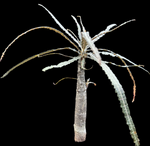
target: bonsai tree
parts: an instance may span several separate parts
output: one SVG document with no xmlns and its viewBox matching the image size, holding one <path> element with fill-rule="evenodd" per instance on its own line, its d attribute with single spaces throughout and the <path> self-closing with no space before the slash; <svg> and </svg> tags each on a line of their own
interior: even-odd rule
<svg viewBox="0 0 150 146">
<path fill-rule="evenodd" d="M 97 48 L 94 43 L 97 41 L 107 33 L 111 32 L 128 23 L 132 21 L 135 21 L 135 19 L 130 20 L 121 24 L 121 25 L 117 26 L 114 24 L 109 25 L 104 31 L 102 31 L 93 37 L 91 38 L 89 33 L 84 27 L 80 16 L 78 16 L 80 20 L 80 25 L 77 20 L 73 15 L 72 17 L 75 22 L 77 26 L 78 33 L 78 37 L 70 30 L 64 28 L 61 24 L 49 10 L 42 5 L 40 3 L 39 6 L 43 7 L 51 16 L 58 25 L 64 32 L 64 33 L 54 28 L 47 26 L 41 26 L 33 28 L 30 29 L 17 36 L 7 47 L 2 54 L 0 61 L 2 60 L 8 48 L 19 38 L 29 32 L 39 29 L 46 29 L 54 31 L 62 36 L 71 43 L 74 47 L 74 48 L 69 47 L 59 48 L 51 50 L 46 51 L 35 55 L 26 59 L 13 67 L 6 72 L 1 78 L 3 78 L 7 76 L 10 72 L 19 66 L 35 58 L 43 57 L 44 56 L 56 54 L 62 55 L 70 58 L 72 58 L 68 60 L 60 63 L 56 65 L 52 65 L 44 68 L 42 71 L 46 71 L 50 69 L 56 68 L 60 68 L 64 66 L 68 65 L 78 60 L 77 81 L 76 96 L 75 111 L 74 128 L 75 136 L 75 140 L 76 142 L 80 142 L 85 141 L 86 137 L 86 120 L 87 98 L 87 89 L 89 84 L 91 83 L 95 85 L 97 85 L 95 83 L 90 81 L 90 79 L 85 80 L 85 70 L 89 70 L 85 68 L 86 58 L 96 61 L 105 73 L 113 86 L 120 102 L 120 105 L 126 121 L 126 123 L 129 127 L 130 133 L 133 140 L 136 146 L 140 146 L 139 140 L 134 123 L 133 122 L 128 105 L 124 91 L 119 81 L 107 64 L 109 63 L 116 66 L 127 68 L 128 71 L 131 78 L 133 82 L 133 98 L 132 103 L 135 99 L 136 90 L 136 86 L 134 78 L 129 68 L 134 66 L 142 69 L 150 74 L 149 72 L 142 67 L 142 65 L 138 65 L 126 58 L 121 55 L 117 54 L 112 51 L 107 49 Z M 101 55 L 108 55 L 112 57 L 116 57 L 118 58 L 123 62 L 124 66 L 102 60 Z M 72 56 L 68 56 L 60 53 L 56 53 L 56 52 L 62 50 L 69 50 L 73 51 L 77 53 L 77 55 L 73 57 Z M 70 78 L 68 77 L 60 79 L 56 84 L 64 79 Z M 127 66 L 126 61 L 130 63 L 132 64 Z"/>
</svg>

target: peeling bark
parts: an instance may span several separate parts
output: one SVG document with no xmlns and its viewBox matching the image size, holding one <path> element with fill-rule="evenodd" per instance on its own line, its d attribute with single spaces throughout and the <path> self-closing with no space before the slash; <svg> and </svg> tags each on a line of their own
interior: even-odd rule
<svg viewBox="0 0 150 146">
<path fill-rule="evenodd" d="M 79 59 L 78 63 L 77 80 L 76 98 L 75 108 L 75 112 L 74 129 L 75 135 L 74 140 L 77 142 L 81 142 L 85 141 L 86 137 L 86 118 L 87 102 L 87 95 L 86 91 L 87 89 L 85 81 L 85 72 L 81 67 L 81 63 L 82 59 Z"/>
</svg>

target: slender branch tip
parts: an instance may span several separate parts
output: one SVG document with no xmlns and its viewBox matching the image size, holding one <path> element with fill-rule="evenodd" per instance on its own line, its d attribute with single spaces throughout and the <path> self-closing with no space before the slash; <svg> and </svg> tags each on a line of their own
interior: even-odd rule
<svg viewBox="0 0 150 146">
<path fill-rule="evenodd" d="M 133 97 L 132 104 L 135 100 L 135 97 Z"/>
<path fill-rule="evenodd" d="M 42 4 L 38 4 L 40 6 L 44 6 Z"/>
</svg>

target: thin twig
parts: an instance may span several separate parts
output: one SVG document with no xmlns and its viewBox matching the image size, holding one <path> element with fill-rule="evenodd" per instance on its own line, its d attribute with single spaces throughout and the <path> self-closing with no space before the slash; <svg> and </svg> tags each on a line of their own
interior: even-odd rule
<svg viewBox="0 0 150 146">
<path fill-rule="evenodd" d="M 66 36 L 60 31 L 54 28 L 47 26 L 40 26 L 38 27 L 32 28 L 22 33 L 15 38 L 6 48 L 2 54 L 1 59 L 0 57 L 0 61 L 1 61 L 5 54 L 8 48 L 18 39 L 22 36 L 31 31 L 38 29 L 47 29 L 52 30 L 59 34 L 65 38 L 67 40 L 76 48 L 77 48 L 78 51 L 80 51 L 80 49 Z"/>
<path fill-rule="evenodd" d="M 52 84 L 56 85 L 60 82 L 65 79 L 73 79 L 77 80 L 77 78 L 69 77 L 65 77 L 61 79 L 55 83 Z"/>
</svg>

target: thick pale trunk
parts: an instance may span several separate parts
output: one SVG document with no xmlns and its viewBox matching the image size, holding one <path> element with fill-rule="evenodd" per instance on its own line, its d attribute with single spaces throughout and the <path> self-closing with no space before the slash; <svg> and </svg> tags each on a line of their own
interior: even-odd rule
<svg viewBox="0 0 150 146">
<path fill-rule="evenodd" d="M 81 142 L 85 141 L 86 137 L 86 118 L 87 102 L 87 96 L 86 91 L 87 89 L 85 81 L 85 72 L 81 67 L 81 60 L 79 60 L 78 63 L 77 81 L 76 98 L 75 109 L 75 113 L 74 128 L 75 136 L 74 138 L 76 142 Z"/>
</svg>

